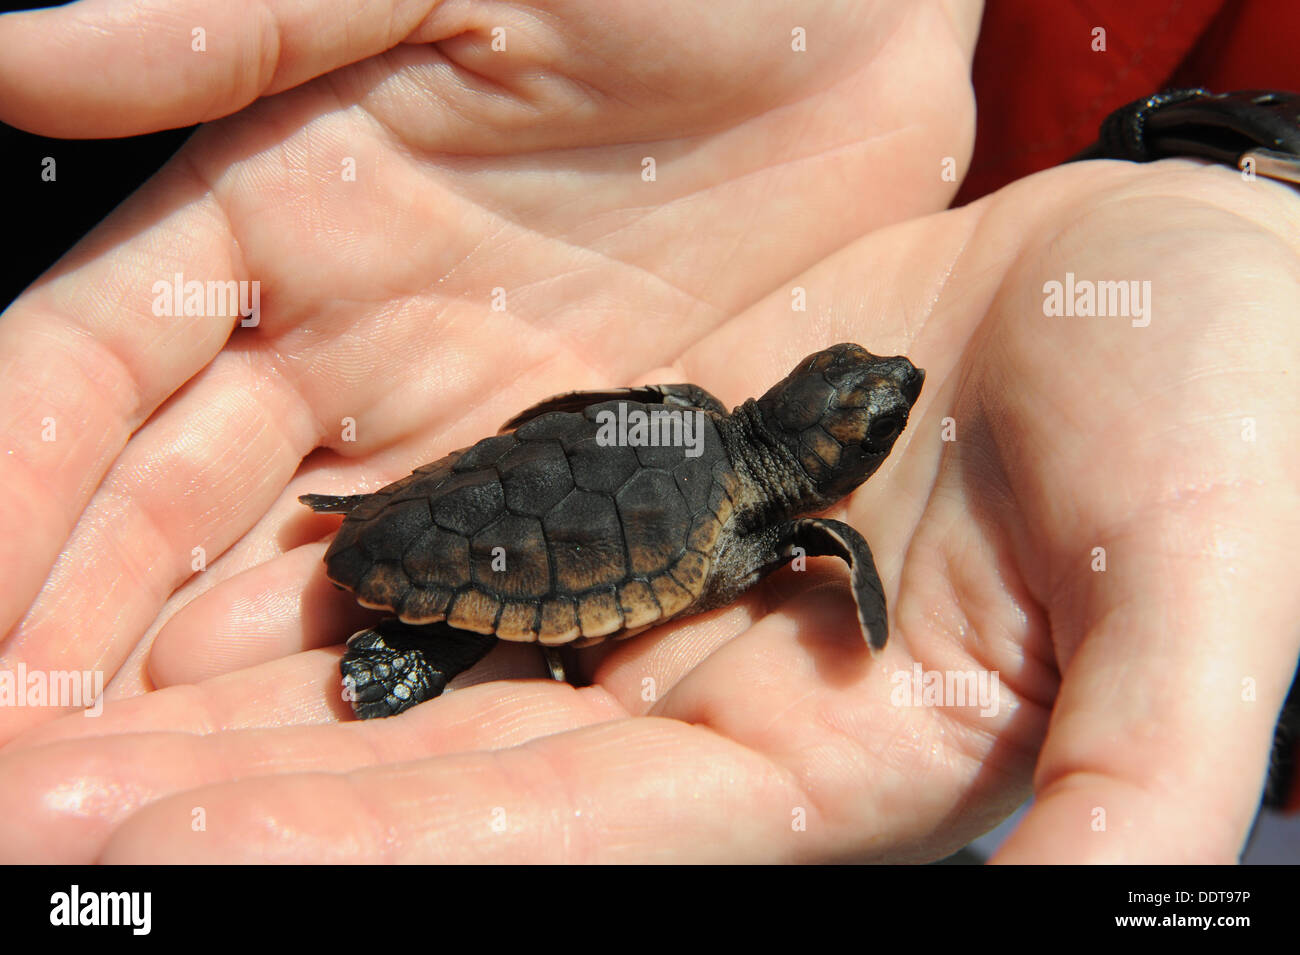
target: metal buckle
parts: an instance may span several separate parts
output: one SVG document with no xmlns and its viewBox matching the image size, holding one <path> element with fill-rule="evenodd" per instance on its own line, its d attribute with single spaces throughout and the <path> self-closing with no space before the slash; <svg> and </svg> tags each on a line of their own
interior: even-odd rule
<svg viewBox="0 0 1300 955">
<path fill-rule="evenodd" d="M 1291 154 L 1260 148 L 1256 148 L 1243 153 L 1238 159 L 1237 165 L 1239 169 L 1244 169 L 1248 161 L 1254 159 L 1255 174 L 1275 180 L 1300 185 L 1300 157 Z"/>
</svg>

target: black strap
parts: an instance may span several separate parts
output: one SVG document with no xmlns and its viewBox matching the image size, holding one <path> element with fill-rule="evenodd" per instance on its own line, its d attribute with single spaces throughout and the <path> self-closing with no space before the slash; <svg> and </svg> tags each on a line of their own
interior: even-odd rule
<svg viewBox="0 0 1300 955">
<path fill-rule="evenodd" d="M 1099 141 L 1069 161 L 1105 158 L 1144 162 L 1179 156 L 1199 157 L 1243 169 L 1252 162 L 1256 174 L 1300 185 L 1300 95 L 1288 92 L 1255 90 L 1216 94 L 1200 88 L 1167 91 L 1131 103 L 1110 114 L 1101 124 Z"/>
</svg>

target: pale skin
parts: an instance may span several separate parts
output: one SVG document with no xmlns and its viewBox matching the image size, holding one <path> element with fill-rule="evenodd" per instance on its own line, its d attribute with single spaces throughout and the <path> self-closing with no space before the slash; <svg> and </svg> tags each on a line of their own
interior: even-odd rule
<svg viewBox="0 0 1300 955">
<path fill-rule="evenodd" d="M 11 306 L 0 321 L 0 580 L 0 668 L 103 669 L 108 684 L 102 717 L 34 707 L 0 709 L 0 855 L 35 861 L 763 861 L 939 858 L 981 834 L 1032 794 L 1036 803 L 996 858 L 1002 861 L 1225 862 L 1237 857 L 1258 801 L 1274 722 L 1300 651 L 1294 548 L 1299 536 L 1300 198 L 1289 188 L 1191 162 L 1062 166 L 950 213 L 944 156 L 963 172 L 974 125 L 967 75 L 980 11 L 971 3 L 741 4 L 560 2 L 538 17 L 517 6 L 389 2 L 340 18 L 337 2 L 151 6 L 91 1 L 0 21 L 0 120 L 53 136 L 126 135 L 212 119 L 170 164 Z M 587 688 L 545 681 L 535 647 L 501 647 L 449 694 L 394 719 L 354 723 L 338 689 L 339 641 L 375 617 L 326 584 L 320 559 L 337 519 L 306 514 L 295 495 L 369 490 L 489 433 L 521 408 L 558 390 L 694 381 L 732 405 L 771 386 L 802 356 L 839 340 L 910 357 L 927 371 L 925 391 L 889 461 L 837 513 L 871 541 L 891 605 L 891 642 L 873 657 L 859 635 L 842 563 L 825 559 L 775 576 L 736 605 L 585 653 Z M 173 274 L 261 281 L 262 324 L 154 316 L 152 284 Z M 1152 322 L 1043 315 L 1043 282 L 1077 277 L 1152 282 Z M 895 706 L 890 674 L 923 669 L 998 671 L 1000 710 Z M 193 26 L 207 29 L 207 53 L 190 52 Z M 808 52 L 790 50 L 792 27 L 807 29 Z M 505 26 L 506 51 L 491 51 L 492 27 Z M 807 311 L 791 311 L 793 288 L 806 289 Z"/>
</svg>

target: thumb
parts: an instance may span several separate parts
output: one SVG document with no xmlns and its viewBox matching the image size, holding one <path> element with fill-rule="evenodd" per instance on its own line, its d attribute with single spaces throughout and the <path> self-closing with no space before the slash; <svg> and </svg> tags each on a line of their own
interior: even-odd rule
<svg viewBox="0 0 1300 955">
<path fill-rule="evenodd" d="M 1072 593 L 1062 593 L 1052 609 L 1054 636 L 1059 646 L 1080 632 L 1077 652 L 1066 662 L 1062 685 L 1035 775 L 1035 803 L 994 860 L 1000 862 L 1156 862 L 1235 863 L 1260 800 L 1275 723 L 1295 666 L 1300 606 L 1287 560 L 1284 529 L 1274 518 L 1275 533 L 1262 532 L 1269 519 L 1247 489 L 1218 489 L 1212 522 L 1198 508 L 1165 511 L 1107 543 L 1109 569 L 1101 574 L 1084 571 Z"/>
<path fill-rule="evenodd" d="M 43 135 L 73 138 L 130 135 L 193 124 L 233 113 L 264 95 L 287 89 L 328 71 L 389 49 L 410 35 L 438 4 L 435 0 L 395 0 L 382 10 L 360 0 L 280 0 L 213 4 L 204 0 L 179 0 L 164 4 L 130 0 L 84 0 L 57 8 L 0 15 L 0 121 Z"/>
</svg>

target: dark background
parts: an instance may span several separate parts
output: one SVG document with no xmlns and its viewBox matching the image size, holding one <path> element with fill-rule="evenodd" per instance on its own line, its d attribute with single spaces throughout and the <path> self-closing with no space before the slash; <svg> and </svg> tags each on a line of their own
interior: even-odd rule
<svg viewBox="0 0 1300 955">
<path fill-rule="evenodd" d="M 169 159 L 191 134 L 193 127 L 116 140 L 58 140 L 32 135 L 0 123 L 0 181 L 5 182 L 11 232 L 0 271 L 0 311 L 5 307 Z M 55 159 L 57 181 L 42 181 L 42 164 L 47 156 Z"/>
</svg>

